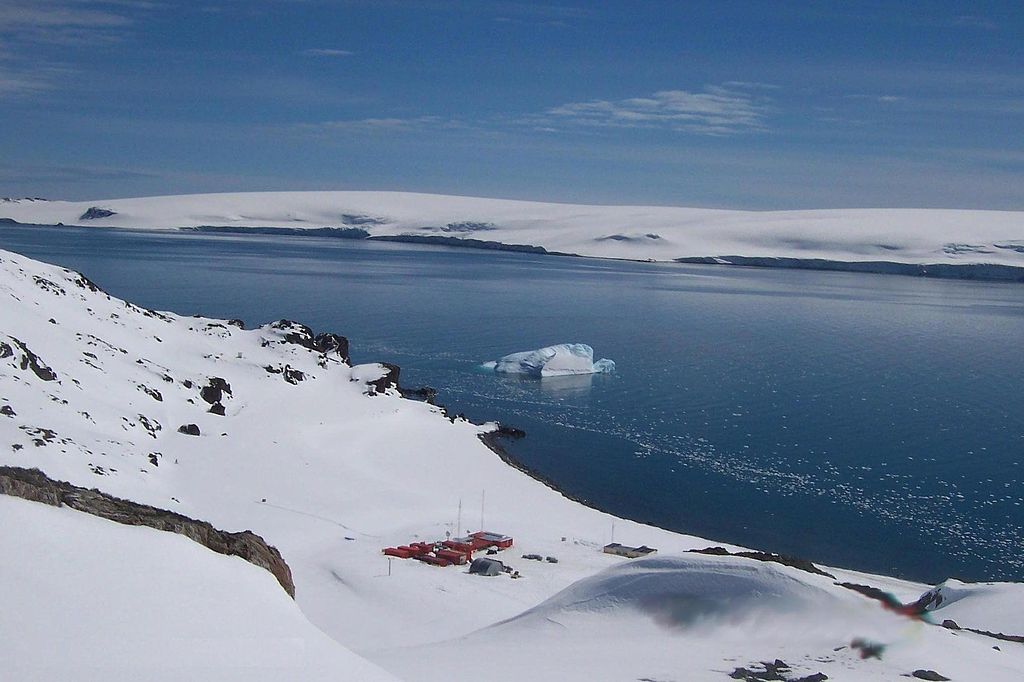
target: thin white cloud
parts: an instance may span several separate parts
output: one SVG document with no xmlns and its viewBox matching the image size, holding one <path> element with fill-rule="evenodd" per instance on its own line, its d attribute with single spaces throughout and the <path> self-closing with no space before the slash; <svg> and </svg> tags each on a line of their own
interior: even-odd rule
<svg viewBox="0 0 1024 682">
<path fill-rule="evenodd" d="M 307 56 L 322 57 L 345 57 L 352 56 L 356 53 L 349 50 L 333 48 L 311 48 L 300 51 L 300 54 Z"/>
<path fill-rule="evenodd" d="M 134 14 L 156 8 L 157 4 L 148 0 L 0 0 L 0 93 L 10 96 L 28 96 L 54 88 L 75 69 L 68 64 L 55 61 L 63 58 L 64 48 L 90 49 L 119 42 L 135 23 Z M 54 58 L 54 46 L 61 48 L 62 56 Z"/>
<path fill-rule="evenodd" d="M 405 132 L 430 129 L 450 129 L 465 128 L 464 124 L 456 120 L 437 116 L 421 116 L 409 118 L 387 117 L 352 119 L 344 119 L 302 124 L 295 128 L 305 132 L 317 132 L 321 133 L 332 132 Z"/>
<path fill-rule="evenodd" d="M 974 15 L 961 15 L 954 17 L 952 23 L 954 26 L 965 27 L 990 31 L 996 31 L 999 27 L 995 21 L 986 17 Z"/>
<path fill-rule="evenodd" d="M 655 128 L 709 135 L 729 135 L 767 130 L 766 119 L 772 107 L 764 94 L 752 91 L 767 89 L 761 84 L 751 84 L 734 81 L 720 86 L 709 86 L 698 92 L 683 90 L 661 90 L 649 96 L 614 100 L 593 100 L 569 103 L 549 109 L 540 117 L 534 117 L 529 122 L 535 125 L 586 127 L 631 128 Z"/>
<path fill-rule="evenodd" d="M 882 103 L 894 103 L 908 100 L 905 96 L 886 94 L 881 95 L 875 94 L 865 94 L 856 93 L 842 96 L 846 99 L 857 100 L 865 100 L 874 101 Z"/>
</svg>

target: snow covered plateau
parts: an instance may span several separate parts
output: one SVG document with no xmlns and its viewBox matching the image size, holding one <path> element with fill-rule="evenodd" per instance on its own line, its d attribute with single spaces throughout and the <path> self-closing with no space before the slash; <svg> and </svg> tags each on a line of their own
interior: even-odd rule
<svg viewBox="0 0 1024 682">
<path fill-rule="evenodd" d="M 249 529 L 279 550 L 294 578 L 294 602 L 270 572 L 237 556 L 218 554 L 180 534 L 117 522 L 74 509 L 0 494 L 0 678 L 23 680 L 253 679 L 412 680 L 593 680 L 724 681 L 729 679 L 898 680 L 917 673 L 931 679 L 1008 681 L 1024 679 L 1024 614 L 1024 593 L 1019 585 L 946 583 L 933 593 L 931 586 L 793 561 L 726 545 L 707 554 L 689 551 L 722 544 L 610 516 L 569 499 L 505 462 L 480 439 L 497 427 L 450 418 L 437 406 L 400 397 L 386 365 L 349 366 L 343 337 L 315 334 L 296 322 L 281 321 L 248 331 L 235 322 L 150 311 L 112 297 L 77 273 L 0 250 L 0 467 L 41 470 L 50 478 L 203 521 L 230 533 Z M 514 545 L 495 554 L 521 575 L 473 576 L 465 568 L 383 556 L 381 549 L 464 534 L 482 528 L 514 537 Z M 654 556 L 634 560 L 602 551 L 612 534 L 621 543 L 658 549 Z M 155 203 L 104 202 L 127 213 Z"/>
<path fill-rule="evenodd" d="M 844 269 L 924 275 L 1024 280 L 1024 212 L 938 209 L 848 209 L 777 211 L 747 211 L 673 207 L 576 205 L 395 192 L 324 191 L 185 195 L 76 202 L 23 199 L 0 199 L 0 217 L 28 224 L 84 225 L 146 229 L 174 229 L 310 231 L 315 234 L 563 253 L 595 257 L 663 261 L 677 260 L 748 265 Z"/>
</svg>

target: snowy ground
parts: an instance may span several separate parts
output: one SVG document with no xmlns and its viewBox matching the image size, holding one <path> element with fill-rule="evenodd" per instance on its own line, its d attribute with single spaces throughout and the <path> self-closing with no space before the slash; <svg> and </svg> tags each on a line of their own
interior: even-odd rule
<svg viewBox="0 0 1024 682">
<path fill-rule="evenodd" d="M 684 554 L 717 543 L 618 519 L 575 503 L 503 463 L 477 439 L 489 427 L 448 420 L 433 406 L 375 392 L 367 385 L 383 373 L 377 364 L 351 368 L 336 354 L 309 350 L 297 324 L 243 330 L 224 321 L 155 313 L 108 296 L 75 273 L 0 251 L 0 464 L 39 468 L 52 477 L 206 520 L 227 531 L 251 529 L 281 550 L 294 575 L 298 613 L 268 573 L 150 529 L 124 528 L 74 512 L 0 499 L 0 586 L 26 586 L 0 610 L 0 659 L 24 662 L 22 678 L 64 679 L 59 667 L 88 652 L 53 654 L 42 632 L 60 640 L 79 636 L 81 622 L 94 620 L 89 636 L 112 647 L 105 679 L 139 679 L 132 667 L 149 649 L 125 641 L 119 618 L 95 618 L 92 596 L 60 597 L 96 587 L 114 613 L 132 614 L 131 626 L 178 638 L 183 623 L 159 617 L 184 599 L 194 599 L 196 648 L 219 636 L 280 641 L 276 664 L 289 671 L 287 643 L 298 637 L 311 648 L 306 667 L 338 664 L 338 679 L 374 679 L 350 663 L 351 651 L 405 680 L 458 679 L 478 674 L 491 679 L 726 680 L 734 668 L 780 657 L 802 675 L 821 671 L 833 679 L 896 679 L 917 669 L 933 669 L 954 679 L 1019 680 L 1024 674 L 1024 646 L 897 615 L 824 577 L 750 559 Z M 522 578 L 470 576 L 464 569 L 382 557 L 381 548 L 482 528 L 512 535 L 516 546 L 498 555 L 521 572 Z M 1024 595 L 1017 585 L 963 589 L 957 608 L 978 629 L 1024 635 Z M 912 602 L 929 586 L 830 569 L 842 581 L 873 585 Z M 659 548 L 653 559 L 630 560 L 601 553 L 613 531 L 616 542 Z M 212 414 L 201 390 L 216 377 L 232 389 L 220 396 L 225 415 Z M 857 637 L 886 645 L 880 658 L 862 659 L 849 645 Z M 238 672 L 212 663 L 199 678 L 230 679 Z M 237 600 L 253 601 L 252 618 L 237 618 Z M 316 677 L 299 669 L 281 673 L 284 680 Z M 178 564 L 189 566 L 188 586 L 175 579 Z M 558 563 L 524 560 L 526 553 L 557 557 Z M 199 426 L 199 437 L 177 432 L 185 423 Z M 338 644 L 317 639 L 304 618 Z"/>
<path fill-rule="evenodd" d="M 400 235 L 438 236 L 540 246 L 552 251 L 611 258 L 667 260 L 686 257 L 745 256 L 929 264 L 997 264 L 1024 267 L 1024 212 L 934 209 L 851 209 L 784 211 L 742 211 L 667 207 L 574 205 L 393 192 L 266 192 L 260 193 L 214 194 L 99 200 L 82 202 L 15 200 L 0 201 L 0 216 L 27 223 L 107 226 L 161 229 L 202 226 L 311 228 L 328 227 L 360 228 L 375 236 Z M 93 207 L 102 211 L 86 218 Z"/>
</svg>

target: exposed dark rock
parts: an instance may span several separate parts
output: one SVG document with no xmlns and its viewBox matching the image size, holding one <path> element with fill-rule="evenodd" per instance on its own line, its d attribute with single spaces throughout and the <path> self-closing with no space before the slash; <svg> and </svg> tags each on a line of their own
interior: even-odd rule
<svg viewBox="0 0 1024 682">
<path fill-rule="evenodd" d="M 183 425 L 178 428 L 178 432 L 186 435 L 197 436 L 201 435 L 198 425 L 194 424 L 189 424 Z"/>
<path fill-rule="evenodd" d="M 154 466 L 159 466 L 159 461 L 160 453 L 149 453 L 148 458 L 149 462 Z"/>
<path fill-rule="evenodd" d="M 42 381 L 53 381 L 57 379 L 57 374 L 49 367 L 22 342 L 16 338 L 10 337 L 14 344 L 20 348 L 23 354 L 21 360 L 20 366 L 22 370 L 31 369 Z"/>
<path fill-rule="evenodd" d="M 116 215 L 116 212 L 111 210 L 93 206 L 88 209 L 80 216 L 79 220 L 87 220 L 100 219 Z"/>
<path fill-rule="evenodd" d="M 12 347 L 8 344 L 0 341 L 0 358 L 12 357 L 13 351 Z"/>
<path fill-rule="evenodd" d="M 743 551 L 733 553 L 719 546 L 700 549 L 691 549 L 690 552 L 718 556 L 736 556 L 766 562 L 777 563 L 795 568 L 806 572 L 831 578 L 836 578 L 831 574 L 827 573 L 809 561 L 780 554 L 755 551 Z"/>
<path fill-rule="evenodd" d="M 207 522 L 196 520 L 177 513 L 117 498 L 94 489 L 87 489 L 51 479 L 39 470 L 13 467 L 0 467 L 0 493 L 59 507 L 64 506 L 126 525 L 145 526 L 182 535 L 220 554 L 237 556 L 272 573 L 289 595 L 294 597 L 295 589 L 290 569 L 277 549 L 269 545 L 259 536 L 248 530 L 236 533 L 219 530 Z"/>
<path fill-rule="evenodd" d="M 918 669 L 911 674 L 914 678 L 931 681 L 932 682 L 946 682 L 951 679 L 933 670 Z"/>
<path fill-rule="evenodd" d="M 484 231 L 491 231 L 497 229 L 494 223 L 489 222 L 467 221 L 462 221 L 458 222 L 451 222 L 439 229 L 443 232 L 452 233 L 460 233 Z"/>
<path fill-rule="evenodd" d="M 85 276 L 79 273 L 71 271 L 67 271 L 72 277 L 72 281 L 81 288 L 94 292 L 101 292 L 101 288 Z"/>
<path fill-rule="evenodd" d="M 144 392 L 155 400 L 159 402 L 163 401 L 162 395 L 159 390 L 154 389 L 139 383 L 138 388 Z"/>
<path fill-rule="evenodd" d="M 912 617 L 920 617 L 925 611 L 925 606 L 919 600 L 910 604 L 905 604 L 893 595 L 880 589 L 870 586 L 846 582 L 840 582 L 835 585 L 860 593 L 865 596 L 878 601 L 886 608 L 895 612 Z"/>
<path fill-rule="evenodd" d="M 779 658 L 772 662 L 761 662 L 760 665 L 764 670 L 756 670 L 743 667 L 739 667 L 729 674 L 729 678 L 751 682 L 822 682 L 829 677 L 823 673 L 818 673 L 798 678 L 791 677 L 791 667 Z"/>
<path fill-rule="evenodd" d="M 618 233 L 595 238 L 594 240 L 599 242 L 604 241 L 635 242 L 644 241 L 644 239 L 651 240 L 661 240 L 661 235 L 654 233 L 647 233 L 639 237 L 631 236 Z"/>
<path fill-rule="evenodd" d="M 384 375 L 378 379 L 367 383 L 367 385 L 373 387 L 374 392 L 379 393 L 383 393 L 389 388 L 393 387 L 397 388 L 399 384 L 400 367 L 392 363 L 382 362 L 381 364 L 386 370 Z"/>
<path fill-rule="evenodd" d="M 209 408 L 208 412 L 214 414 L 221 416 L 225 416 L 226 411 L 224 406 L 221 402 L 216 402 Z"/>
<path fill-rule="evenodd" d="M 1024 636 L 1001 633 L 966 627 L 962 629 L 970 632 L 1004 641 L 1019 643 L 1024 643 Z"/>
<path fill-rule="evenodd" d="M 304 380 L 305 376 L 304 372 L 293 368 L 289 365 L 279 366 L 266 365 L 263 369 L 270 374 L 282 374 L 285 381 L 294 385 Z"/>
<path fill-rule="evenodd" d="M 33 427 L 22 425 L 18 428 L 24 432 L 33 439 L 33 442 L 36 447 L 43 447 L 55 441 L 57 437 L 57 433 L 53 429 L 38 427 Z"/>
<path fill-rule="evenodd" d="M 289 383 L 295 385 L 304 380 L 306 375 L 300 370 L 292 368 L 290 365 L 285 365 L 282 371 L 284 380 Z"/>
<path fill-rule="evenodd" d="M 989 263 L 967 264 L 946 263 L 930 264 L 918 264 L 883 261 L 835 261 L 823 259 L 782 257 L 751 257 L 730 255 L 726 256 L 694 257 L 675 258 L 676 262 L 684 263 L 757 267 L 767 267 L 832 271 L 857 272 L 968 280 L 1009 281 L 1024 282 L 1024 267 Z"/>
<path fill-rule="evenodd" d="M 948 629 L 955 630 L 959 630 L 961 629 L 957 622 L 951 619 L 946 619 L 941 622 L 941 627 Z"/>
<path fill-rule="evenodd" d="M 224 392 L 231 396 L 233 394 L 229 383 L 221 377 L 210 377 L 207 385 L 201 389 L 200 394 L 203 400 L 211 405 L 222 401 Z"/>
<path fill-rule="evenodd" d="M 255 234 L 286 235 L 351 239 L 364 239 L 369 237 L 369 231 L 359 227 L 330 227 L 308 228 L 270 227 L 222 226 L 198 226 L 178 228 L 184 231 L 229 234 Z"/>
<path fill-rule="evenodd" d="M 157 432 L 162 430 L 161 424 L 155 420 L 151 420 L 144 415 L 138 414 L 137 416 L 140 423 L 155 440 Z"/>
<path fill-rule="evenodd" d="M 61 296 L 66 295 L 65 290 L 57 284 L 49 280 L 38 275 L 33 275 L 33 282 L 40 288 L 50 293 Z"/>
<path fill-rule="evenodd" d="M 17 415 L 13 408 L 9 405 L 0 406 L 0 414 L 9 417 L 13 417 Z"/>
<path fill-rule="evenodd" d="M 285 319 L 281 319 L 270 324 L 270 329 L 280 330 L 285 332 L 283 338 L 284 342 L 299 345 L 311 350 L 316 350 L 314 343 L 314 336 L 312 331 L 308 326 Z"/>
<path fill-rule="evenodd" d="M 383 218 L 375 217 L 359 214 L 341 214 L 341 222 L 346 225 L 350 226 L 371 225 L 377 225 L 386 224 L 387 220 Z"/>
<path fill-rule="evenodd" d="M 439 245 L 480 249 L 571 256 L 575 254 L 548 251 L 543 246 L 507 244 L 500 242 L 440 235 L 426 235 L 407 234 L 403 235 L 389 235 L 369 236 L 368 240 Z"/>
<path fill-rule="evenodd" d="M 315 335 L 313 342 L 314 349 L 325 354 L 335 353 L 345 362 L 349 362 L 349 342 L 347 338 L 333 333 L 328 332 Z"/>
<path fill-rule="evenodd" d="M 413 389 L 405 388 L 399 386 L 398 390 L 403 398 L 422 401 L 431 404 L 435 404 L 435 400 L 438 392 L 434 388 L 427 386 Z"/>
<path fill-rule="evenodd" d="M 232 319 L 227 321 L 228 325 L 236 327 L 240 329 L 244 329 L 245 327 L 244 321 L 237 319 Z"/>
</svg>

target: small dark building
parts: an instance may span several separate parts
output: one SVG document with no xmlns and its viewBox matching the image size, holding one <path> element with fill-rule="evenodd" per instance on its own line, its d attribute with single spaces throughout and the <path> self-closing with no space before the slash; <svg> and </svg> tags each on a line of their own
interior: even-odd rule
<svg viewBox="0 0 1024 682">
<path fill-rule="evenodd" d="M 503 562 L 493 559 L 482 557 L 473 560 L 469 569 L 469 573 L 478 575 L 489 576 L 496 576 L 502 574 L 505 568 Z"/>
</svg>

